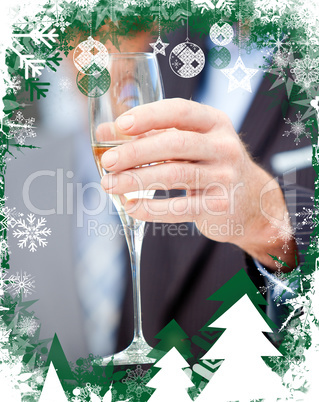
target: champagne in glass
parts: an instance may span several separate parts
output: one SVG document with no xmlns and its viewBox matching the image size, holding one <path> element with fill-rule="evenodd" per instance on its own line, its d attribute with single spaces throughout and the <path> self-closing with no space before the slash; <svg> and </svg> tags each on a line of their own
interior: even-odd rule
<svg viewBox="0 0 319 402">
<path fill-rule="evenodd" d="M 119 53 L 110 55 L 108 69 L 111 76 L 111 84 L 109 90 L 102 96 L 98 98 L 90 98 L 89 107 L 91 141 L 94 157 L 101 177 L 108 173 L 101 166 L 102 155 L 108 150 L 129 141 L 135 141 L 132 137 L 120 135 L 114 129 L 114 122 L 121 114 L 136 106 L 160 100 L 163 98 L 162 82 L 156 58 L 152 53 Z M 112 356 L 103 358 L 102 365 L 107 364 L 112 358 L 115 365 L 153 363 L 154 359 L 147 356 L 151 349 L 144 338 L 142 330 L 141 300 L 140 287 L 140 259 L 145 223 L 130 217 L 125 211 L 123 206 L 128 198 L 153 198 L 154 190 L 142 190 L 121 195 L 109 194 L 118 212 L 125 231 L 125 235 L 130 254 L 133 288 L 134 332 L 132 343 L 124 350 Z"/>
</svg>

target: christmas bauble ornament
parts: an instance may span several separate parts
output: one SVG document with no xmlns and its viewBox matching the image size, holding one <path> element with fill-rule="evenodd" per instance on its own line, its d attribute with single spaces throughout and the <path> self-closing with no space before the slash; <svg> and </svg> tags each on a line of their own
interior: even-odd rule
<svg viewBox="0 0 319 402">
<path fill-rule="evenodd" d="M 225 46 L 231 42 L 234 36 L 234 31 L 231 25 L 227 23 L 225 23 L 221 26 L 217 23 L 216 23 L 211 27 L 209 35 L 212 42 L 218 46 Z"/>
<path fill-rule="evenodd" d="M 231 60 L 231 54 L 227 48 L 223 47 L 214 47 L 209 51 L 208 56 L 208 60 L 210 64 L 213 68 L 220 69 L 226 68 L 229 64 Z"/>
<path fill-rule="evenodd" d="M 90 36 L 88 39 L 80 43 L 76 48 L 74 52 L 73 59 L 75 65 L 78 70 L 85 74 L 94 74 L 95 71 L 102 71 L 107 67 L 109 59 L 109 54 L 105 46 L 100 42 L 95 40 Z M 92 68 L 93 64 L 95 67 L 94 72 Z"/>
<path fill-rule="evenodd" d="M 110 86 L 111 80 L 110 74 L 106 68 L 101 71 L 97 71 L 97 67 L 93 64 L 89 70 L 87 74 L 81 71 L 78 72 L 77 79 L 77 85 L 80 91 L 85 95 L 89 97 L 97 97 L 101 96 L 106 93 Z"/>
<path fill-rule="evenodd" d="M 202 70 L 205 64 L 205 57 L 203 52 L 199 46 L 193 43 L 186 41 L 186 42 L 178 44 L 172 51 L 169 58 L 169 63 L 171 68 L 174 73 L 180 77 L 185 78 L 191 78 L 199 74 Z"/>
</svg>

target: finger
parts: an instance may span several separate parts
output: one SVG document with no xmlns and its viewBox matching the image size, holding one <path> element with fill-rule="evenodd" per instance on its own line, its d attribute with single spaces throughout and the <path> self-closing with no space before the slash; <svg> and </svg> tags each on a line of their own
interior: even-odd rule
<svg viewBox="0 0 319 402">
<path fill-rule="evenodd" d="M 134 169 L 117 173 L 107 174 L 102 178 L 101 183 L 104 189 L 110 193 L 117 194 L 124 194 L 128 192 L 147 190 L 165 190 L 177 189 L 189 191 L 204 189 L 209 192 L 213 187 L 219 188 L 222 194 L 228 174 L 224 169 L 219 168 L 216 172 L 209 166 L 203 164 L 181 163 L 172 162 L 168 163 L 163 163 L 156 165 Z"/>
<path fill-rule="evenodd" d="M 128 140 L 131 141 L 132 137 L 131 136 L 127 136 L 123 134 L 117 133 L 115 127 L 115 123 L 113 122 L 106 122 L 99 124 L 97 128 L 96 129 L 95 136 L 96 142 L 113 142 L 117 141 L 118 143 L 123 142 Z M 136 136 L 134 139 L 137 139 L 154 135 L 166 131 L 171 131 L 169 130 L 150 130 L 150 131 Z"/>
<path fill-rule="evenodd" d="M 130 141 L 116 148 L 104 153 L 101 160 L 102 166 L 109 171 L 121 171 L 151 163 L 172 160 L 201 161 L 208 161 L 212 159 L 214 155 L 214 146 L 215 138 L 208 136 L 203 136 L 194 132 L 178 131 L 173 131 L 163 132 L 157 135 L 150 136 L 133 141 Z"/>
<path fill-rule="evenodd" d="M 179 197 L 161 200 L 157 199 L 134 199 L 127 201 L 124 207 L 126 212 L 132 217 L 141 221 L 154 222 L 178 223 L 185 222 L 193 222 L 200 219 L 200 215 L 204 212 L 212 216 L 216 215 L 216 217 L 225 214 L 229 205 L 227 201 L 216 199 L 215 200 L 209 199 L 201 194 L 188 197 Z"/>
<path fill-rule="evenodd" d="M 137 135 L 155 129 L 160 129 L 175 128 L 181 130 L 188 130 L 203 133 L 207 132 L 216 124 L 225 119 L 225 115 L 220 111 L 209 106 L 203 105 L 199 103 L 177 98 L 173 99 L 167 99 L 135 107 L 126 112 L 116 120 L 116 129 L 119 133 L 127 135 Z"/>
</svg>

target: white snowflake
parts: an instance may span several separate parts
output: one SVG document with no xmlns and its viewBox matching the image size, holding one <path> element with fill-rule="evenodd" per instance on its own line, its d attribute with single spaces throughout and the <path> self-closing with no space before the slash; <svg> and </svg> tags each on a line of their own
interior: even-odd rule
<svg viewBox="0 0 319 402">
<path fill-rule="evenodd" d="M 173 7 L 180 3 L 180 0 L 160 0 L 160 2 L 162 6 L 166 6 L 168 8 Z"/>
<path fill-rule="evenodd" d="M 314 209 L 303 207 L 303 210 L 295 214 L 297 217 L 302 218 L 302 222 L 299 222 L 298 225 L 300 227 L 305 226 L 309 226 L 309 229 L 313 229 L 315 226 L 315 216 L 317 221 L 319 217 L 318 216 L 319 212 L 318 209 Z"/>
<path fill-rule="evenodd" d="M 8 85 L 7 92 L 8 94 L 12 94 L 12 93 L 16 95 L 21 89 L 21 77 L 19 76 L 13 76 L 11 80 Z"/>
<path fill-rule="evenodd" d="M 278 281 L 267 281 L 267 285 L 265 286 L 260 287 L 260 293 L 264 295 L 270 291 L 270 290 L 274 290 L 273 295 L 273 301 L 279 304 L 282 300 L 282 296 L 285 292 L 282 287 L 278 287 Z M 277 269 L 274 273 L 275 279 L 276 277 L 279 281 L 283 282 L 285 278 L 285 274 L 281 271 L 282 265 L 280 262 L 276 261 L 275 260 L 275 264 Z"/>
<path fill-rule="evenodd" d="M 296 243 L 300 245 L 301 239 L 295 237 L 295 231 L 293 227 L 290 222 L 289 213 L 285 213 L 283 221 L 275 220 L 271 220 L 270 223 L 273 229 L 278 229 L 277 234 L 276 236 L 271 236 L 270 240 L 268 242 L 276 243 L 277 241 L 281 241 L 284 243 L 282 247 L 282 248 L 285 254 L 289 250 L 289 246 L 288 243 L 293 239 L 295 239 Z"/>
<path fill-rule="evenodd" d="M 4 269 L 0 269 L 0 300 L 3 299 L 5 289 L 7 288 L 6 278 L 7 274 Z"/>
<path fill-rule="evenodd" d="M 287 42 L 288 36 L 289 35 L 284 34 L 279 31 L 278 31 L 276 37 L 275 35 L 271 35 L 264 41 L 263 45 L 270 49 L 271 52 L 274 53 L 281 52 L 286 48 L 290 46 L 290 42 L 288 40 Z"/>
<path fill-rule="evenodd" d="M 34 317 L 23 316 L 18 322 L 16 327 L 21 336 L 26 335 L 30 337 L 34 336 L 35 333 L 39 327 L 39 325 L 37 321 Z"/>
<path fill-rule="evenodd" d="M 312 255 L 317 255 L 319 252 L 319 239 L 318 237 L 314 237 L 311 242 L 308 249 L 307 250 L 307 254 Z"/>
<path fill-rule="evenodd" d="M 295 83 L 302 87 L 304 90 L 308 91 L 312 84 L 319 83 L 319 58 L 311 58 L 308 53 L 304 58 L 299 59 L 295 59 L 292 66 L 291 72 L 294 76 Z"/>
<path fill-rule="evenodd" d="M 144 7 L 150 4 L 150 1 L 148 0 L 124 0 L 122 6 L 124 9 L 130 6 L 143 7 Z M 120 3 L 117 4 L 120 5 Z"/>
<path fill-rule="evenodd" d="M 71 87 L 72 86 L 71 83 L 70 79 L 66 77 L 62 77 L 59 81 L 58 85 L 60 90 L 63 91 L 68 91 Z"/>
<path fill-rule="evenodd" d="M 289 9 L 290 9 L 292 4 L 291 0 L 254 0 L 255 9 L 254 14 L 254 18 L 260 19 L 261 24 L 264 25 L 269 23 L 278 21 L 283 14 Z"/>
<path fill-rule="evenodd" d="M 127 369 L 128 376 L 121 381 L 127 385 L 127 391 L 126 396 L 127 398 L 132 397 L 132 393 L 136 396 L 138 401 L 139 401 L 143 393 L 151 394 L 151 389 L 145 385 L 150 381 L 151 377 L 151 370 L 143 370 L 140 365 L 137 365 L 135 370 Z"/>
<path fill-rule="evenodd" d="M 287 67 L 290 61 L 290 52 L 286 50 L 278 50 L 273 56 L 273 65 L 281 69 L 283 69 Z"/>
<path fill-rule="evenodd" d="M 225 15 L 231 15 L 231 13 L 235 8 L 235 0 L 218 0 L 218 2 L 216 4 L 216 9 L 219 9 L 224 12 Z"/>
<path fill-rule="evenodd" d="M 46 219 L 42 217 L 37 219 L 33 214 L 28 214 L 27 218 L 27 222 L 21 218 L 17 220 L 17 224 L 18 228 L 13 231 L 13 236 L 19 239 L 18 246 L 21 248 L 27 247 L 28 244 L 29 251 L 34 252 L 37 250 L 38 245 L 43 247 L 47 246 L 47 241 L 45 238 L 51 234 L 51 229 L 45 227 Z"/>
<path fill-rule="evenodd" d="M 78 7 L 86 9 L 88 12 L 92 12 L 93 11 L 95 6 L 98 4 L 99 0 L 74 0 L 74 2 Z"/>
<path fill-rule="evenodd" d="M 286 124 L 290 125 L 290 130 L 285 131 L 283 135 L 287 137 L 292 133 L 295 137 L 294 142 L 295 142 L 297 146 L 300 142 L 300 138 L 304 136 L 307 138 L 311 138 L 311 133 L 306 130 L 307 125 L 308 127 L 312 123 L 308 120 L 305 124 L 302 120 L 302 115 L 300 111 L 296 114 L 297 120 L 293 122 L 292 122 L 290 118 L 286 119 L 285 117 L 284 119 Z"/>
<path fill-rule="evenodd" d="M 9 278 L 10 285 L 8 287 L 8 291 L 12 292 L 12 293 L 17 295 L 21 293 L 25 296 L 31 295 L 35 288 L 34 282 L 35 283 L 34 277 L 31 276 L 31 275 L 21 271 L 19 274 L 18 271 L 15 275 L 11 275 Z"/>
<path fill-rule="evenodd" d="M 35 119 L 33 118 L 25 118 L 20 110 L 16 114 L 15 118 L 12 120 L 8 120 L 6 124 L 10 127 L 9 134 L 9 138 L 15 138 L 15 139 L 20 145 L 24 145 L 25 143 L 26 138 L 35 137 L 36 133 L 33 131 Z"/>
<path fill-rule="evenodd" d="M 294 12 L 290 16 L 289 21 L 291 28 L 303 28 L 311 45 L 318 45 L 319 41 L 319 34 L 318 30 L 319 18 L 319 13 L 318 4 L 317 0 L 308 0 L 300 7 L 297 2 L 295 5 Z"/>
<path fill-rule="evenodd" d="M 6 256 L 9 251 L 9 249 L 8 244 L 6 239 L 2 238 L 0 240 L 0 259 L 2 259 Z"/>
<path fill-rule="evenodd" d="M 294 55 L 292 50 L 281 49 L 283 50 L 278 51 L 273 54 L 271 50 L 267 50 L 265 53 L 265 64 L 263 67 L 264 72 L 274 75 L 277 77 L 275 81 L 269 90 L 271 90 L 283 84 L 285 85 L 287 93 L 288 98 L 290 97 L 292 90 L 294 82 L 291 77 L 290 70 L 294 62 Z"/>
<path fill-rule="evenodd" d="M 23 214 L 17 211 L 15 207 L 10 208 L 4 205 L 0 208 L 0 215 L 4 218 L 1 223 L 4 228 L 8 229 L 9 227 L 14 228 L 17 222 L 17 219 L 22 218 Z M 5 199 L 1 199 L 0 202 L 7 200 Z"/>
<path fill-rule="evenodd" d="M 60 28 L 61 32 L 65 32 L 65 30 L 70 24 L 71 23 L 65 20 L 66 17 L 62 15 L 60 15 L 59 17 L 58 15 L 57 21 L 56 19 L 55 26 L 56 26 Z"/>
</svg>

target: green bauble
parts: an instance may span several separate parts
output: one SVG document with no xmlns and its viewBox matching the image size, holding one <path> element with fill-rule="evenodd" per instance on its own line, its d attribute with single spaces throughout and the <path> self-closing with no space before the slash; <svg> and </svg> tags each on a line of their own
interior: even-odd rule
<svg viewBox="0 0 319 402">
<path fill-rule="evenodd" d="M 208 60 L 210 64 L 213 68 L 220 69 L 226 68 L 229 64 L 231 60 L 231 55 L 228 49 L 224 47 L 214 47 L 209 51 L 208 56 Z"/>
<path fill-rule="evenodd" d="M 100 70 L 97 66 L 93 64 L 89 69 L 90 71 L 86 73 L 79 71 L 77 75 L 77 85 L 80 91 L 85 95 L 89 97 L 99 97 L 106 93 L 110 86 L 111 80 L 110 74 L 107 69 Z"/>
</svg>

